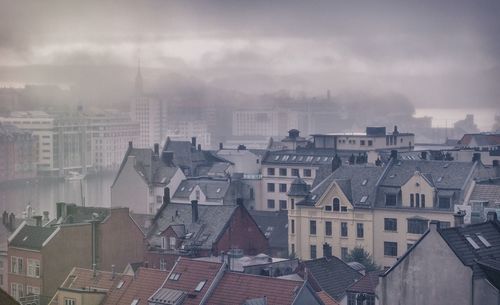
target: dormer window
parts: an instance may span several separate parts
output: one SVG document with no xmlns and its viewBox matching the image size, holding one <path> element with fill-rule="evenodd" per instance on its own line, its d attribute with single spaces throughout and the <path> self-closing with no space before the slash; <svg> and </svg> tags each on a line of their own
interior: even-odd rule
<svg viewBox="0 0 500 305">
<path fill-rule="evenodd" d="M 397 194 L 393 193 L 386 193 L 385 196 L 385 205 L 388 206 L 396 206 L 397 204 Z"/>
<path fill-rule="evenodd" d="M 451 205 L 451 196 L 439 196 L 438 208 L 439 207 L 441 209 L 450 209 Z"/>
</svg>

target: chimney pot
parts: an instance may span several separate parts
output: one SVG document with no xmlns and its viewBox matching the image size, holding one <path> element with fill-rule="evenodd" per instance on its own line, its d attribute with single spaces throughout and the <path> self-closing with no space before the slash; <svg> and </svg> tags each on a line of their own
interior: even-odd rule
<svg viewBox="0 0 500 305">
<path fill-rule="evenodd" d="M 154 155 L 159 157 L 159 145 L 160 144 L 156 143 L 154 145 Z"/>
<path fill-rule="evenodd" d="M 472 162 L 477 162 L 481 161 L 481 153 L 473 153 Z"/>
<path fill-rule="evenodd" d="M 427 151 L 422 151 L 421 154 L 421 159 L 426 160 L 427 160 Z"/>
<path fill-rule="evenodd" d="M 116 276 L 115 265 L 113 265 L 115 264 L 111 265 L 112 273 L 112 279 L 114 280 Z"/>
<path fill-rule="evenodd" d="M 453 214 L 455 215 L 454 216 L 455 227 L 459 227 L 464 225 L 464 223 L 465 211 L 460 210 L 456 212 L 458 213 Z"/>
<path fill-rule="evenodd" d="M 398 151 L 396 150 L 391 150 L 391 159 L 392 159 L 396 160 L 398 157 Z"/>
</svg>

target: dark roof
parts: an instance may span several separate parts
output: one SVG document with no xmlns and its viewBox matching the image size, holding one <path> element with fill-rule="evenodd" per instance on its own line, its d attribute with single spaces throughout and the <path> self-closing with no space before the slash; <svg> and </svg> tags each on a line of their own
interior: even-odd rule
<svg viewBox="0 0 500 305">
<path fill-rule="evenodd" d="M 303 285 L 303 282 L 248 274 L 232 272 L 226 272 L 208 300 L 207 305 L 247 304 L 291 305 L 300 289 Z M 268 302 L 264 303 L 256 303 L 258 299 L 264 299 Z M 253 300 L 253 302 L 248 301 Z"/>
<path fill-rule="evenodd" d="M 196 178 L 190 178 L 183 180 L 177 189 L 172 197 L 172 199 L 178 198 L 187 199 L 190 195 L 197 185 L 208 199 L 223 199 L 230 187 L 231 182 L 227 179 L 223 178 L 207 177 L 198 177 Z"/>
<path fill-rule="evenodd" d="M 363 277 L 353 284 L 345 291 L 349 292 L 362 293 L 371 294 L 375 294 L 375 290 L 379 282 L 379 276 L 381 272 L 379 271 L 372 271 L 374 272 L 369 272 L 363 276 Z"/>
<path fill-rule="evenodd" d="M 199 247 L 203 249 L 211 249 L 213 244 L 218 240 L 219 236 L 223 233 L 233 214 L 239 206 L 235 205 L 198 205 L 199 219 L 196 223 L 192 223 L 192 208 L 191 204 L 184 204 L 170 203 L 161 208 L 156 216 L 148 236 L 150 245 L 159 247 L 161 244 L 161 239 L 158 234 L 164 231 L 171 226 L 180 225 L 184 225 L 186 234 L 192 233 L 190 238 L 187 238 L 184 242 L 184 248 L 188 249 L 191 247 Z"/>
<path fill-rule="evenodd" d="M 56 227 L 40 227 L 36 226 L 24 225 L 11 241 L 9 244 L 9 246 L 27 249 L 36 250 L 41 250 L 44 242 L 56 231 Z"/>
<path fill-rule="evenodd" d="M 348 166 L 341 166 L 334 172 L 312 189 L 311 193 L 305 201 L 298 203 L 300 205 L 314 205 L 321 197 L 324 193 L 328 191 L 334 181 L 339 186 L 355 207 L 371 207 L 376 197 L 376 185 L 382 174 L 384 169 L 380 167 L 368 165 L 350 165 Z M 366 196 L 364 202 L 360 201 Z"/>
<path fill-rule="evenodd" d="M 288 196 L 307 196 L 309 193 L 309 187 L 305 181 L 301 178 L 300 177 L 296 177 L 291 184 L 290 189 L 288 193 Z"/>
<path fill-rule="evenodd" d="M 254 219 L 258 226 L 268 239 L 271 248 L 281 248 L 288 249 L 288 220 L 287 211 L 262 211 L 250 210 L 249 213 Z"/>
<path fill-rule="evenodd" d="M 155 185 L 159 184 L 164 185 L 168 184 L 170 180 L 175 174 L 178 168 L 173 164 L 167 164 L 163 162 L 159 156 L 155 156 L 154 151 L 149 148 L 135 148 L 129 147 L 126 153 L 115 178 L 113 185 L 115 184 L 121 172 L 127 161 L 129 156 L 134 156 L 136 160 L 135 169 L 148 185 L 155 184 Z"/>
<path fill-rule="evenodd" d="M 485 276 L 477 261 L 486 261 L 500 263 L 500 223 L 497 221 L 482 222 L 484 223 L 473 224 L 462 227 L 456 227 L 437 230 L 463 264 L 472 268 L 474 272 L 474 277 Z M 474 249 L 473 245 L 470 244 L 466 238 L 468 235 L 479 247 L 478 249 Z M 491 246 L 486 246 L 479 238 L 477 234 L 479 234 L 483 236 Z"/>
<path fill-rule="evenodd" d="M 4 290 L 0 288 L 0 304 L 5 305 L 18 305 L 21 303 L 19 303 L 5 291 Z"/>
<path fill-rule="evenodd" d="M 416 160 L 399 160 L 390 164 L 389 163 L 386 173 L 380 183 L 380 185 L 385 186 L 400 187 L 406 183 L 415 173 L 417 171 L 425 175 L 426 179 L 431 179 L 437 188 L 452 189 L 461 189 L 464 185 L 475 167 L 476 163 L 468 162 L 460 162 Z"/>
<path fill-rule="evenodd" d="M 362 274 L 352 268 L 337 257 L 333 256 L 329 258 L 322 258 L 306 261 L 303 262 L 303 263 L 316 282 L 320 287 L 323 290 L 339 302 L 344 295 L 347 288 L 362 277 Z"/>
</svg>

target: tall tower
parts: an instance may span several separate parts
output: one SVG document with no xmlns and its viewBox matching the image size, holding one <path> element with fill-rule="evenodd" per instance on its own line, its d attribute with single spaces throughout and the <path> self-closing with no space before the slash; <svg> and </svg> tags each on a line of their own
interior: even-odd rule
<svg viewBox="0 0 500 305">
<path fill-rule="evenodd" d="M 141 72 L 140 57 L 138 60 L 137 75 L 136 73 L 135 84 L 135 90 L 136 98 L 140 98 L 142 96 L 143 92 L 143 81 Z"/>
</svg>

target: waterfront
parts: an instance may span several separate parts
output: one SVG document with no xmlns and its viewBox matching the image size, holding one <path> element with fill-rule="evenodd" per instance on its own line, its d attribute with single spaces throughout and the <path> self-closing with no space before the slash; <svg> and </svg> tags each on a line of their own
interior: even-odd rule
<svg viewBox="0 0 500 305">
<path fill-rule="evenodd" d="M 109 207 L 111 202 L 110 195 L 110 188 L 115 176 L 114 172 L 104 174 L 89 176 L 82 180 L 81 184 L 79 180 L 71 181 L 62 179 L 40 178 L 30 181 L 25 181 L 0 185 L 0 214 L 4 211 L 13 212 L 18 217 L 22 217 L 27 205 L 30 204 L 36 213 L 41 215 L 43 211 L 49 211 L 50 218 L 52 219 L 56 212 L 56 202 L 61 202 L 74 203 L 80 205 L 82 204 L 82 192 L 86 207 L 87 206 Z"/>
</svg>

